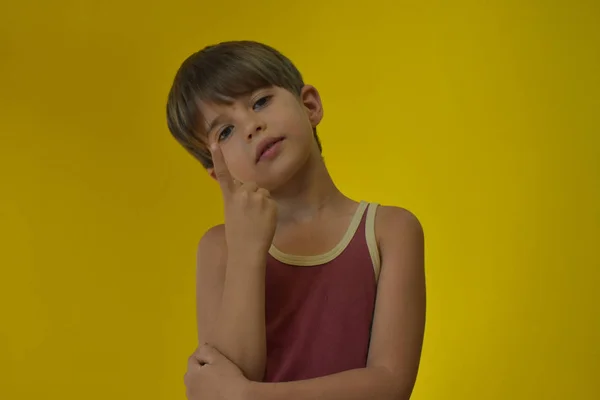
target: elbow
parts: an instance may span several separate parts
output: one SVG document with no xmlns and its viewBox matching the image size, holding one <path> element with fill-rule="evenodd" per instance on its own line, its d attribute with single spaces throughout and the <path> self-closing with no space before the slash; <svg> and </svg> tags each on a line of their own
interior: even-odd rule
<svg viewBox="0 0 600 400">
<path fill-rule="evenodd" d="M 243 345 L 230 336 L 225 335 L 221 335 L 217 332 L 213 332 L 208 338 L 207 343 L 211 345 L 238 367 L 246 379 L 255 382 L 263 382 L 266 366 L 266 350 L 258 351 L 257 347 L 248 347 Z"/>
<path fill-rule="evenodd" d="M 262 354 L 258 355 L 253 352 L 248 352 L 241 351 L 238 357 L 235 357 L 236 361 L 232 360 L 233 362 L 237 364 L 240 369 L 245 377 L 250 381 L 255 382 L 262 382 L 264 378 L 266 366 L 266 354 Z M 239 360 L 239 363 L 235 362 Z"/>
<path fill-rule="evenodd" d="M 400 382 L 394 384 L 391 392 L 390 400 L 409 400 L 412 394 L 414 385 L 406 383 Z"/>
<path fill-rule="evenodd" d="M 264 360 L 251 360 L 253 361 L 247 360 L 251 362 L 243 364 L 240 368 L 245 377 L 250 381 L 255 382 L 263 382 L 266 368 Z"/>
<path fill-rule="evenodd" d="M 262 382 L 264 378 L 266 366 L 266 357 L 258 356 L 253 352 L 244 352 L 243 350 L 232 354 L 232 357 L 227 357 L 235 364 L 236 364 L 247 380 L 254 382 Z"/>
<path fill-rule="evenodd" d="M 396 400 L 408 400 L 411 398 L 412 392 L 412 388 L 408 390 L 403 390 L 399 391 L 397 395 L 392 399 Z"/>
<path fill-rule="evenodd" d="M 262 382 L 264 378 L 264 372 L 259 370 L 250 370 L 252 371 L 244 372 L 243 370 L 245 376 L 249 381 L 256 382 Z"/>
<path fill-rule="evenodd" d="M 408 400 L 411 398 L 415 384 L 414 380 L 399 379 L 395 381 L 394 387 L 393 392 L 394 390 L 393 396 L 391 396 L 391 400 Z"/>
<path fill-rule="evenodd" d="M 386 368 L 385 369 L 387 379 L 389 383 L 389 400 L 408 400 L 411 398 L 413 391 L 415 385 L 416 377 L 409 377 L 405 374 L 399 373 L 395 373 Z"/>
<path fill-rule="evenodd" d="M 262 382 L 264 378 L 265 372 L 265 365 L 262 360 L 258 360 L 246 357 L 238 357 L 234 358 L 230 358 L 230 361 L 237 365 L 240 370 L 246 379 L 253 382 Z"/>
</svg>

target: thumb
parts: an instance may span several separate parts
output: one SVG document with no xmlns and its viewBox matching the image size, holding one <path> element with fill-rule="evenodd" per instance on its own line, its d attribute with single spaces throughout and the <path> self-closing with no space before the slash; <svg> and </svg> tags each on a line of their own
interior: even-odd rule
<svg viewBox="0 0 600 400">
<path fill-rule="evenodd" d="M 213 365 L 219 362 L 220 359 L 225 358 L 218 350 L 211 346 L 206 344 L 198 348 L 195 354 L 195 358 L 202 364 L 206 364 Z"/>
</svg>

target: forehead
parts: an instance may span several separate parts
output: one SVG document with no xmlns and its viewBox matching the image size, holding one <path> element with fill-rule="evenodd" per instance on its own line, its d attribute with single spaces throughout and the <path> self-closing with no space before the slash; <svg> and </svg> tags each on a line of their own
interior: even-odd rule
<svg viewBox="0 0 600 400">
<path fill-rule="evenodd" d="M 204 100 L 200 100 L 197 102 L 197 106 L 200 113 L 207 117 L 210 115 L 214 115 L 229 111 L 238 107 L 243 104 L 245 99 L 242 96 L 237 98 L 225 99 L 218 101 Z"/>
</svg>

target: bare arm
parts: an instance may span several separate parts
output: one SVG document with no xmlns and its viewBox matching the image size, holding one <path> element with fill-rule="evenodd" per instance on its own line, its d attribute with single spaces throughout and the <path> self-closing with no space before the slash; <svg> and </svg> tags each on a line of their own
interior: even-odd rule
<svg viewBox="0 0 600 400">
<path fill-rule="evenodd" d="M 214 166 L 214 175 L 220 186 L 223 197 L 225 214 L 225 224 L 211 229 L 200 242 L 198 253 L 197 301 L 199 345 L 210 344 L 237 365 L 250 381 L 261 381 L 264 375 L 266 360 L 265 313 L 265 279 L 266 257 L 275 232 L 277 217 L 277 208 L 269 193 L 252 182 L 239 184 L 230 174 L 220 147 L 216 144 L 210 147 Z"/>
<path fill-rule="evenodd" d="M 382 264 L 367 368 L 347 371 L 324 377 L 302 381 L 285 383 L 250 383 L 248 387 L 247 399 L 252 400 L 304 400 L 308 399 L 331 400 L 365 400 L 369 399 L 390 400 L 409 399 L 415 383 L 419 365 L 424 331 L 426 302 L 424 264 L 424 241 L 421 225 L 413 215 L 405 210 L 392 207 L 382 207 L 377 215 L 377 222 Z"/>
<path fill-rule="evenodd" d="M 259 381 L 263 378 L 266 360 L 266 350 L 264 304 L 264 280 L 266 255 L 255 254 L 254 258 L 243 255 L 228 257 L 223 224 L 208 231 L 200 242 L 198 249 L 196 286 L 198 339 L 200 345 L 207 343 L 213 346 L 235 363 L 249 380 Z"/>
</svg>

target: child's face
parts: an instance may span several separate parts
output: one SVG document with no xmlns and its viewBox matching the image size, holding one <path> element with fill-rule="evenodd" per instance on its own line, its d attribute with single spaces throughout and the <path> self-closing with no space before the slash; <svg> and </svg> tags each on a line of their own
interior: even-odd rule
<svg viewBox="0 0 600 400">
<path fill-rule="evenodd" d="M 231 174 L 239 182 L 255 182 L 258 186 L 273 191 L 290 179 L 308 160 L 310 156 L 319 151 L 313 136 L 313 130 L 322 119 L 322 107 L 318 91 L 313 86 L 305 86 L 299 98 L 283 88 L 272 87 L 259 90 L 249 95 L 237 99 L 231 104 L 201 104 L 205 132 L 207 132 L 209 146 L 216 142 L 220 147 Z M 213 170 L 208 170 L 213 176 Z"/>
</svg>

